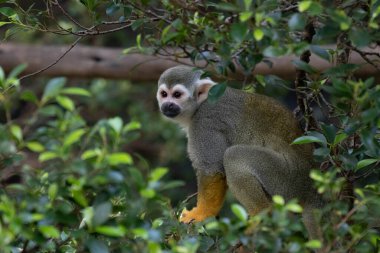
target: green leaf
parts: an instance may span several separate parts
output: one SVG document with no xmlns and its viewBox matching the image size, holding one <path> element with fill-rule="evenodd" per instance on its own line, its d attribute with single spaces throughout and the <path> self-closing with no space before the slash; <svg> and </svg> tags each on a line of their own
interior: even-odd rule
<svg viewBox="0 0 380 253">
<path fill-rule="evenodd" d="M 5 25 L 13 23 L 11 22 L 1 22 L 0 20 L 0 27 L 4 26 Z"/>
<path fill-rule="evenodd" d="M 224 93 L 227 87 L 226 83 L 224 81 L 223 83 L 217 84 L 211 87 L 209 91 L 207 100 L 211 103 L 216 103 L 218 100 Z"/>
<path fill-rule="evenodd" d="M 45 238 L 53 238 L 58 239 L 60 235 L 60 233 L 58 229 L 53 226 L 49 225 L 40 225 L 39 227 L 38 225 L 38 230 L 42 233 Z"/>
<path fill-rule="evenodd" d="M 137 30 L 143 23 L 144 25 L 145 19 L 141 18 L 143 19 L 138 19 L 132 23 L 131 27 L 133 31 Z"/>
<path fill-rule="evenodd" d="M 164 220 L 160 218 L 156 218 L 152 223 L 152 228 L 155 229 L 163 225 L 164 224 Z"/>
<path fill-rule="evenodd" d="M 36 104 L 38 103 L 38 99 L 35 94 L 31 91 L 29 90 L 27 90 L 23 92 L 22 93 L 20 97 L 20 99 L 25 100 L 23 101 L 28 101 Z"/>
<path fill-rule="evenodd" d="M 248 28 L 246 24 L 244 23 L 236 23 L 232 24 L 230 33 L 231 33 L 232 38 L 237 42 L 240 43 L 244 40 L 248 32 Z"/>
<path fill-rule="evenodd" d="M 49 99 L 55 97 L 59 94 L 66 82 L 66 78 L 62 77 L 58 77 L 60 78 L 54 78 L 49 81 L 44 90 L 43 96 L 42 97 L 42 101 L 46 102 Z"/>
<path fill-rule="evenodd" d="M 244 0 L 244 6 L 246 10 L 250 9 L 250 8 L 252 4 L 252 0 Z"/>
<path fill-rule="evenodd" d="M 346 75 L 355 71 L 360 68 L 359 65 L 355 64 L 351 64 L 349 63 L 347 64 L 341 64 L 335 67 L 333 67 L 326 69 L 323 73 L 327 75 L 327 76 L 331 76 L 330 75 L 339 77 L 342 76 L 346 76 Z"/>
<path fill-rule="evenodd" d="M 94 209 L 91 205 L 90 207 L 86 207 L 82 209 L 81 214 L 82 212 L 82 221 L 79 227 L 80 228 L 81 228 L 86 224 L 88 225 L 91 230 L 93 226 L 92 224 L 94 213 Z"/>
<path fill-rule="evenodd" d="M 253 34 L 256 41 L 261 41 L 264 37 L 264 33 L 262 29 L 258 28 L 254 30 Z"/>
<path fill-rule="evenodd" d="M 279 195 L 274 195 L 272 198 L 273 202 L 278 205 L 283 206 L 285 203 L 285 201 L 283 197 Z"/>
<path fill-rule="evenodd" d="M 56 105 L 47 105 L 49 106 L 42 107 L 39 111 L 40 114 L 44 116 L 50 117 L 54 117 L 60 115 L 62 115 L 62 108 L 60 106 Z"/>
<path fill-rule="evenodd" d="M 132 121 L 130 122 L 126 125 L 125 126 L 123 129 L 123 132 L 127 132 L 140 129 L 141 127 L 141 123 L 136 121 Z"/>
<path fill-rule="evenodd" d="M 236 12 L 240 10 L 241 9 L 237 6 L 231 3 L 226 3 L 223 2 L 219 3 L 208 3 L 209 6 L 214 6 L 216 9 L 224 11 Z"/>
<path fill-rule="evenodd" d="M 122 51 L 122 53 L 128 55 L 126 54 L 135 53 L 137 51 L 137 47 L 133 46 L 128 48 L 127 48 Z"/>
<path fill-rule="evenodd" d="M 356 167 L 358 168 L 356 169 L 360 169 L 362 168 L 370 165 L 379 161 L 379 159 L 364 159 L 358 162 Z"/>
<path fill-rule="evenodd" d="M 109 253 L 109 250 L 107 245 L 103 242 L 99 240 L 91 238 L 87 242 L 87 246 L 90 252 L 91 253 Z"/>
<path fill-rule="evenodd" d="M 126 228 L 120 225 L 118 226 L 99 226 L 95 228 L 95 231 L 98 233 L 109 236 L 114 237 L 121 237 L 125 236 L 126 232 Z"/>
<path fill-rule="evenodd" d="M 304 15 L 297 13 L 295 14 L 293 14 L 288 21 L 288 26 L 291 31 L 295 31 L 302 30 L 305 28 L 306 24 L 306 18 Z"/>
<path fill-rule="evenodd" d="M 161 179 L 162 177 L 168 173 L 168 169 L 166 168 L 161 167 L 154 169 L 150 174 L 150 181 L 157 181 Z"/>
<path fill-rule="evenodd" d="M 83 189 L 78 189 L 75 187 L 74 186 L 71 190 L 72 197 L 73 197 L 75 201 L 83 207 L 84 207 L 88 206 L 88 202 L 82 190 Z"/>
<path fill-rule="evenodd" d="M 59 157 L 57 153 L 50 151 L 48 151 L 40 154 L 38 159 L 40 162 L 44 162 L 55 158 Z"/>
<path fill-rule="evenodd" d="M 278 57 L 283 55 L 287 52 L 286 51 L 285 47 L 269 46 L 263 50 L 263 55 L 267 57 Z"/>
<path fill-rule="evenodd" d="M 10 17 L 16 14 L 17 14 L 15 10 L 9 7 L 3 7 L 1 8 L 0 9 L 0 13 L 7 17 Z"/>
<path fill-rule="evenodd" d="M 45 150 L 45 148 L 41 143 L 34 141 L 30 142 L 29 141 L 26 145 L 27 148 L 34 152 L 38 152 L 39 153 Z"/>
<path fill-rule="evenodd" d="M 5 74 L 3 69 L 0 65 L 0 85 L 2 80 L 3 81 L 5 77 Z"/>
<path fill-rule="evenodd" d="M 27 66 L 27 64 L 23 64 L 19 65 L 16 67 L 9 73 L 8 78 L 8 79 L 12 78 L 16 78 Z"/>
<path fill-rule="evenodd" d="M 231 209 L 232 211 L 238 219 L 245 222 L 246 220 L 247 222 L 248 216 L 248 215 L 246 211 L 241 205 L 237 204 L 232 204 Z"/>
<path fill-rule="evenodd" d="M 68 88 L 64 88 L 61 92 L 63 94 L 71 95 L 75 95 L 91 97 L 91 93 L 85 89 L 77 87 L 72 87 Z"/>
<path fill-rule="evenodd" d="M 344 31 L 348 30 L 351 26 L 352 21 L 350 17 L 348 17 L 344 10 L 336 10 L 334 11 L 329 13 L 332 20 L 339 24 L 340 25 L 340 29 Z"/>
<path fill-rule="evenodd" d="M 173 38 L 170 34 L 172 33 L 170 32 L 172 29 L 171 23 L 170 25 L 166 26 L 163 30 L 161 34 L 161 40 L 165 43 L 166 43 L 172 39 Z"/>
<path fill-rule="evenodd" d="M 136 228 L 132 230 L 133 235 L 137 238 L 141 238 L 145 240 L 147 240 L 149 237 L 148 231 L 146 229 L 142 228 Z"/>
<path fill-rule="evenodd" d="M 310 45 L 310 51 L 314 54 L 325 60 L 330 62 L 331 58 L 331 57 L 327 50 L 315 45 Z"/>
<path fill-rule="evenodd" d="M 129 18 L 133 12 L 133 7 L 129 5 L 124 5 L 123 8 L 124 17 L 127 18 Z"/>
<path fill-rule="evenodd" d="M 325 136 L 328 143 L 333 143 L 334 140 L 336 135 L 337 130 L 335 126 L 331 124 L 327 124 L 321 123 L 321 127 L 323 131 L 324 136 Z"/>
<path fill-rule="evenodd" d="M 144 50 L 141 44 L 142 37 L 141 34 L 138 34 L 136 38 L 136 42 L 137 48 L 141 51 L 143 51 Z"/>
<path fill-rule="evenodd" d="M 112 207 L 111 203 L 107 202 L 104 202 L 94 207 L 94 213 L 93 220 L 92 224 L 95 226 L 98 226 L 102 224 L 108 220 L 110 215 L 112 211 Z"/>
<path fill-rule="evenodd" d="M 99 148 L 95 148 L 97 149 L 87 150 L 81 155 L 81 159 L 84 160 L 99 156 L 101 154 L 101 150 Z"/>
<path fill-rule="evenodd" d="M 107 156 L 107 160 L 110 165 L 115 165 L 124 164 L 131 165 L 133 162 L 133 160 L 129 153 L 124 153 L 118 152 L 120 153 L 114 153 Z"/>
<path fill-rule="evenodd" d="M 54 183 L 50 185 L 48 189 L 48 194 L 50 201 L 52 201 L 56 198 L 58 191 L 58 187 L 57 183 Z"/>
<path fill-rule="evenodd" d="M 115 117 L 113 118 L 112 118 L 107 121 L 108 125 L 112 127 L 112 128 L 116 133 L 120 133 L 122 129 L 123 126 L 123 122 L 121 118 L 119 117 Z"/>
<path fill-rule="evenodd" d="M 119 10 L 119 6 L 113 3 L 107 8 L 106 9 L 106 15 L 110 16 L 114 14 Z"/>
<path fill-rule="evenodd" d="M 184 27 L 183 23 L 181 19 L 178 18 L 171 23 L 171 24 L 178 32 L 178 30 L 182 30 Z"/>
<path fill-rule="evenodd" d="M 311 177 L 314 181 L 321 182 L 323 182 L 321 183 L 325 182 L 325 180 L 321 171 L 316 170 L 312 170 L 310 174 L 310 179 Z"/>
<path fill-rule="evenodd" d="M 305 244 L 306 247 L 309 248 L 314 249 L 318 249 L 322 247 L 322 243 L 318 240 L 311 240 L 306 243 Z"/>
<path fill-rule="evenodd" d="M 75 107 L 74 103 L 69 97 L 63 96 L 58 96 L 57 95 L 56 100 L 61 106 L 69 111 L 73 111 Z"/>
<path fill-rule="evenodd" d="M 23 138 L 22 130 L 21 130 L 20 126 L 13 124 L 10 127 L 10 131 L 12 135 L 17 141 L 21 142 Z"/>
<path fill-rule="evenodd" d="M 162 190 L 165 190 L 175 188 L 177 188 L 185 185 L 186 184 L 182 181 L 178 180 L 172 180 L 169 182 L 167 182 L 159 188 Z"/>
<path fill-rule="evenodd" d="M 314 74 L 317 73 L 317 70 L 307 63 L 301 60 L 297 59 L 293 60 L 292 59 L 292 63 L 299 69 L 307 72 L 310 73 Z"/>
<path fill-rule="evenodd" d="M 345 133 L 341 133 L 337 135 L 336 135 L 334 140 L 333 142 L 333 146 L 335 146 L 347 138 L 349 136 Z"/>
<path fill-rule="evenodd" d="M 363 47 L 368 46 L 371 42 L 372 38 L 371 37 L 371 33 L 367 30 L 363 28 L 355 27 L 351 29 L 349 33 L 349 37 L 353 44 L 357 47 Z"/>
<path fill-rule="evenodd" d="M 156 243 L 158 242 L 148 241 L 148 247 L 149 253 L 162 253 L 162 250 L 160 244 Z M 195 252 L 197 251 L 193 250 L 190 249 L 186 252 Z"/>
<path fill-rule="evenodd" d="M 323 10 L 323 7 L 317 2 L 312 1 L 310 0 L 306 0 L 308 1 L 303 1 L 298 4 L 298 8 L 299 12 L 303 12 L 308 11 L 308 12 L 311 16 L 315 16 L 321 14 Z"/>
<path fill-rule="evenodd" d="M 86 130 L 84 129 L 78 129 L 76 130 L 75 130 L 66 136 L 63 144 L 64 147 L 67 147 L 79 141 L 82 136 L 86 133 Z"/>
<path fill-rule="evenodd" d="M 286 205 L 286 209 L 292 212 L 297 213 L 302 213 L 303 209 L 302 206 L 296 203 L 289 203 Z"/>
<path fill-rule="evenodd" d="M 322 147 L 314 149 L 313 155 L 317 157 L 325 158 L 326 157 L 330 154 L 330 149 L 326 147 Z"/>
<path fill-rule="evenodd" d="M 302 136 L 297 138 L 290 144 L 294 145 L 292 144 L 299 144 L 316 143 L 323 143 L 323 141 L 318 138 L 314 136 Z"/>
<path fill-rule="evenodd" d="M 240 12 L 239 19 L 241 22 L 245 22 L 249 20 L 253 15 L 254 14 L 250 11 L 246 11 L 241 13 Z"/>
<path fill-rule="evenodd" d="M 140 190 L 140 195 L 143 197 L 147 199 L 151 199 L 151 198 L 155 197 L 156 193 L 153 189 L 148 188 Z"/>
<path fill-rule="evenodd" d="M 302 1 L 298 3 L 298 8 L 299 12 L 303 12 L 307 10 L 312 5 L 312 1 L 310 0 L 306 0 L 308 1 Z"/>
</svg>

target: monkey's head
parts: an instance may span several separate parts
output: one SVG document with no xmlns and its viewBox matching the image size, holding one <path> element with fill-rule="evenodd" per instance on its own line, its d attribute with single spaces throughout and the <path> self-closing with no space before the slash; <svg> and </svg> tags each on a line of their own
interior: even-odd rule
<svg viewBox="0 0 380 253">
<path fill-rule="evenodd" d="M 160 110 L 162 114 L 169 118 L 180 121 L 188 121 L 194 113 L 200 104 L 207 99 L 209 89 L 215 84 L 211 79 L 207 78 L 201 79 L 203 72 L 192 67 L 184 66 L 176 66 L 165 71 L 161 76 L 158 82 L 157 98 Z"/>
</svg>

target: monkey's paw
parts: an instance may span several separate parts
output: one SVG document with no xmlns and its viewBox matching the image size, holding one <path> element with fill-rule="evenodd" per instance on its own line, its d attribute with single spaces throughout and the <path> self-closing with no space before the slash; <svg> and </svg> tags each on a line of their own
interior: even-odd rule
<svg viewBox="0 0 380 253">
<path fill-rule="evenodd" d="M 213 216 L 213 215 L 205 213 L 202 209 L 201 211 L 200 209 L 196 207 L 189 211 L 185 207 L 180 216 L 180 222 L 187 223 L 195 222 L 199 222 L 204 220 L 209 217 Z"/>
</svg>

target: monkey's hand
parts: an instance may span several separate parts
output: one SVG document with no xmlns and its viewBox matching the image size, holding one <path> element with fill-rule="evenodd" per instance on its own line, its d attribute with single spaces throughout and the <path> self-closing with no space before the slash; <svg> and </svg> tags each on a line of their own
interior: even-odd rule
<svg viewBox="0 0 380 253">
<path fill-rule="evenodd" d="M 197 206 L 191 210 L 184 209 L 180 217 L 180 221 L 186 223 L 195 222 L 199 222 L 204 220 L 209 217 L 216 216 L 219 212 L 222 206 L 224 199 L 227 187 L 226 183 L 225 176 L 220 174 L 208 176 L 202 175 L 198 175 L 198 191 Z"/>
<path fill-rule="evenodd" d="M 191 210 L 187 210 L 186 207 L 182 212 L 180 218 L 180 222 L 187 223 L 195 222 L 199 222 L 204 220 L 217 214 L 218 213 L 214 214 L 213 213 L 207 214 L 206 210 L 200 210 L 200 209 L 196 207 Z"/>
</svg>

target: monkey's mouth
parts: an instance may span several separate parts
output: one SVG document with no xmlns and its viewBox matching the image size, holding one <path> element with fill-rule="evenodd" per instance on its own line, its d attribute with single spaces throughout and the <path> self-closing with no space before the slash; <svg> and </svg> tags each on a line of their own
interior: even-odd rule
<svg viewBox="0 0 380 253">
<path fill-rule="evenodd" d="M 176 112 L 163 112 L 163 113 L 166 117 L 173 118 L 177 116 L 178 116 L 179 112 L 178 113 Z"/>
<path fill-rule="evenodd" d="M 166 117 L 173 118 L 179 115 L 181 111 L 180 107 L 177 105 L 173 103 L 164 103 L 161 107 L 161 111 Z"/>
</svg>

